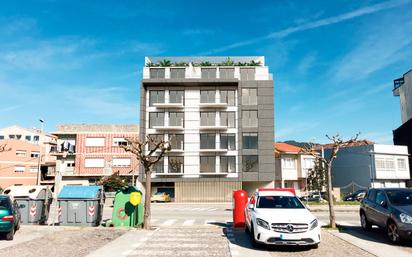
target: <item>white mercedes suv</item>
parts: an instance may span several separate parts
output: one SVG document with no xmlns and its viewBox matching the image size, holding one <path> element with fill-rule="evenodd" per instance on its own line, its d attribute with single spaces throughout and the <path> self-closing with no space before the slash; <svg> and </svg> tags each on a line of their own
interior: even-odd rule
<svg viewBox="0 0 412 257">
<path fill-rule="evenodd" d="M 258 189 L 256 193 L 250 198 L 249 204 L 245 207 L 246 232 L 250 233 L 253 246 L 261 244 L 286 245 L 310 245 L 317 249 L 321 239 L 321 230 L 317 219 L 302 203 L 292 192 L 283 190 L 269 189 Z"/>
</svg>

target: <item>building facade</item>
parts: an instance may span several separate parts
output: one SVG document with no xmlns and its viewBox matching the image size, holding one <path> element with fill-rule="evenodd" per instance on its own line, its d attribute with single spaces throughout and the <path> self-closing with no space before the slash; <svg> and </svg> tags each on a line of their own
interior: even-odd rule
<svg viewBox="0 0 412 257">
<path fill-rule="evenodd" d="M 268 67 L 264 65 L 264 57 L 146 57 L 141 86 L 141 107 L 140 122 L 141 138 L 148 136 L 165 139 L 171 142 L 172 149 L 155 168 L 152 181 L 155 191 L 166 191 L 172 194 L 176 201 L 230 201 L 233 190 L 242 188 L 251 191 L 274 182 L 274 164 L 273 151 L 274 125 L 273 80 Z M 139 179 L 144 182 L 143 169 Z"/>
<path fill-rule="evenodd" d="M 87 185 L 97 183 L 102 177 L 117 173 L 122 176 L 132 177 L 138 174 L 138 162 L 136 158 L 133 154 L 124 151 L 120 146 L 128 144 L 125 138 L 135 138 L 139 136 L 139 130 L 138 125 L 115 125 L 77 124 L 57 125 L 57 131 L 52 133 L 57 136 L 57 145 L 52 152 L 57 158 L 56 165 L 56 175 L 61 175 L 61 183 L 59 183 L 59 188 L 66 184 L 77 185 Z"/>
<path fill-rule="evenodd" d="M 294 188 L 297 194 L 297 195 L 301 196 L 307 193 L 307 179 L 310 169 L 313 169 L 315 162 L 315 158 L 310 155 L 306 155 L 301 153 L 301 148 L 296 146 L 285 143 L 275 143 L 275 154 L 276 174 L 275 187 L 285 187 Z"/>
<path fill-rule="evenodd" d="M 56 158 L 50 154 L 51 149 L 56 146 L 56 138 L 50 134 L 44 133 L 40 130 L 24 128 L 17 126 L 13 126 L 0 129 L 0 146 L 5 146 L 5 151 L 0 152 L 0 186 L 3 188 L 14 185 L 36 185 L 38 181 L 42 184 L 47 184 L 51 182 L 47 175 L 49 172 L 54 170 L 55 162 Z"/>
</svg>

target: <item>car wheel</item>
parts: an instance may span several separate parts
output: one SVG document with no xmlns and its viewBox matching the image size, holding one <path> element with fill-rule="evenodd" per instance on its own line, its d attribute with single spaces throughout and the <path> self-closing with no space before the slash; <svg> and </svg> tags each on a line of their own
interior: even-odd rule
<svg viewBox="0 0 412 257">
<path fill-rule="evenodd" d="M 319 243 L 315 244 L 310 247 L 313 249 L 318 249 L 319 247 Z"/>
<path fill-rule="evenodd" d="M 16 226 L 15 229 L 16 231 L 20 229 L 20 221 L 19 221 Z"/>
<path fill-rule="evenodd" d="M 11 231 L 7 233 L 6 234 L 6 240 L 13 240 L 15 231 L 14 228 L 14 226 Z"/>
<path fill-rule="evenodd" d="M 398 228 L 395 222 L 391 221 L 390 221 L 387 226 L 387 235 L 390 241 L 395 244 L 398 244 L 401 240 L 399 233 Z"/>
<path fill-rule="evenodd" d="M 364 231 L 367 231 L 371 229 L 372 227 L 371 223 L 367 220 L 366 214 L 363 212 L 361 212 L 360 217 L 361 226 Z"/>
</svg>

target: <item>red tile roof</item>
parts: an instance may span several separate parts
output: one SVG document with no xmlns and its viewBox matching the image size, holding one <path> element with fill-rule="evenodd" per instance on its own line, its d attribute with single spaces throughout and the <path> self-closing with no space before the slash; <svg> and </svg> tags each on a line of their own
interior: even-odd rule
<svg viewBox="0 0 412 257">
<path fill-rule="evenodd" d="M 281 152 L 295 153 L 299 153 L 301 150 L 301 148 L 296 146 L 285 143 L 275 143 L 275 150 Z"/>
</svg>

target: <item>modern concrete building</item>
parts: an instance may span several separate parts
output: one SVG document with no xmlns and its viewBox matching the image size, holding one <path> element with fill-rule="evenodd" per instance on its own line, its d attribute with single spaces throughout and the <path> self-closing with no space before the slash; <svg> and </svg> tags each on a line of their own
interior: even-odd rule
<svg viewBox="0 0 412 257">
<path fill-rule="evenodd" d="M 394 80 L 393 96 L 399 96 L 400 100 L 401 114 L 402 121 L 402 125 L 393 131 L 394 141 L 394 145 L 404 145 L 408 147 L 408 152 L 412 154 L 412 71 L 411 69 L 400 78 Z M 412 161 L 409 156 L 409 161 L 410 169 L 412 172 Z M 412 186 L 412 181 L 410 181 L 408 186 Z"/>
<path fill-rule="evenodd" d="M 3 188 L 14 185 L 36 185 L 37 183 L 44 184 L 53 183 L 47 175 L 49 172 L 54 171 L 56 158 L 50 154 L 51 149 L 56 146 L 56 138 L 53 136 L 36 129 L 30 129 L 17 126 L 13 126 L 0 129 L 0 146 L 5 146 L 5 151 L 0 153 L 0 186 Z"/>
<path fill-rule="evenodd" d="M 273 80 L 268 68 L 264 63 L 264 57 L 247 56 L 249 57 L 146 57 L 141 86 L 141 107 L 140 124 L 141 138 L 147 136 L 163 138 L 171 141 L 173 150 L 157 165 L 153 177 L 154 190 L 171 192 L 176 201 L 231 201 L 233 190 L 242 188 L 251 192 L 258 187 L 273 185 L 274 175 L 273 141 L 274 135 L 274 115 Z M 140 181 L 144 182 L 143 169 L 141 169 Z"/>
<path fill-rule="evenodd" d="M 65 185 L 85 185 L 94 184 L 100 180 L 103 176 L 107 176 L 117 172 L 122 176 L 133 177 L 133 175 L 138 176 L 138 169 L 139 165 L 137 160 L 133 154 L 124 151 L 120 146 L 127 144 L 126 138 L 134 138 L 139 136 L 139 130 L 138 125 L 117 125 L 109 124 L 105 125 L 89 124 L 66 124 L 57 126 L 57 131 L 52 133 L 57 136 L 57 145 L 51 152 L 57 157 L 56 166 L 56 173 L 51 175 L 56 175 L 56 180 L 62 180 L 57 183 L 59 188 Z"/>
<path fill-rule="evenodd" d="M 301 153 L 301 148 L 296 146 L 285 143 L 275 143 L 275 152 L 276 174 L 275 187 L 285 187 L 294 188 L 296 192 L 299 196 L 306 194 L 307 188 L 307 179 L 310 169 L 313 169 L 315 163 L 315 159 L 313 156 Z"/>
<path fill-rule="evenodd" d="M 410 179 L 407 146 L 386 145 L 369 143 L 364 145 L 355 145 L 341 148 L 336 159 L 334 161 L 332 167 L 332 179 L 333 187 L 339 187 L 343 193 L 350 192 L 359 189 L 372 187 L 376 188 L 387 187 L 406 187 L 406 181 Z M 325 156 L 329 156 L 331 149 L 325 149 Z"/>
</svg>

